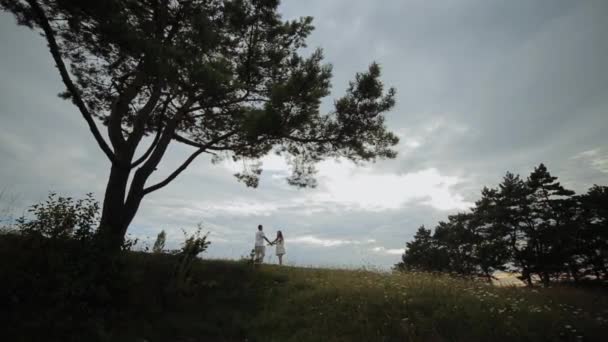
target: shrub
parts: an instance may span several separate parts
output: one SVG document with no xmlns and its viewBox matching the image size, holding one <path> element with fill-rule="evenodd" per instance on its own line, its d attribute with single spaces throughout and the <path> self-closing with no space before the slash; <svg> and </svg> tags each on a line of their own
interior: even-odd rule
<svg viewBox="0 0 608 342">
<path fill-rule="evenodd" d="M 154 253 L 162 253 L 164 249 L 166 240 L 166 234 L 164 230 L 162 230 L 158 235 L 152 249 L 153 254 Z"/>
<path fill-rule="evenodd" d="M 178 257 L 178 264 L 175 271 L 176 290 L 183 292 L 187 292 L 190 282 L 190 276 L 192 269 L 192 267 L 198 255 L 206 250 L 211 243 L 207 241 L 208 233 L 201 236 L 202 225 L 199 223 L 197 230 L 192 235 L 188 236 L 186 232 L 184 231 L 185 240 L 180 251 L 177 253 Z"/>
<path fill-rule="evenodd" d="M 53 239 L 62 239 L 73 238 L 79 240 L 90 240 L 93 236 L 99 224 L 99 204 L 93 197 L 91 193 L 86 194 L 84 199 L 75 200 L 71 197 L 67 197 L 59 196 L 55 193 L 51 192 L 45 202 L 33 205 L 28 210 L 34 217 L 29 219 L 24 216 L 18 217 L 16 227 L 19 232 L 28 236 L 36 236 Z"/>
</svg>

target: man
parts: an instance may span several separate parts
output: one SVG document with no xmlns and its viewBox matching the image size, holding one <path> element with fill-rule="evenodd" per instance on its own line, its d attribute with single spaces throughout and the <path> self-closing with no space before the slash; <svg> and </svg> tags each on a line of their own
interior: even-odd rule
<svg viewBox="0 0 608 342">
<path fill-rule="evenodd" d="M 263 227 L 262 225 L 258 225 L 258 232 L 256 232 L 255 241 L 255 261 L 261 263 L 262 263 L 265 255 L 265 249 L 264 240 L 266 240 L 270 245 L 271 243 L 266 237 L 263 231 Z"/>
</svg>

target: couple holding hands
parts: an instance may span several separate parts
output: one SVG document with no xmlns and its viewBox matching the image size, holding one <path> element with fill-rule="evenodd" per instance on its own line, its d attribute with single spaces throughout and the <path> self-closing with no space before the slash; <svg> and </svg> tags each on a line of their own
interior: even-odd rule
<svg viewBox="0 0 608 342">
<path fill-rule="evenodd" d="M 265 255 L 265 250 L 264 239 L 271 245 L 276 245 L 276 254 L 279 260 L 279 265 L 282 265 L 282 258 L 285 253 L 284 240 L 283 235 L 281 231 L 277 231 L 277 235 L 274 241 L 271 241 L 267 239 L 263 231 L 263 226 L 258 224 L 258 230 L 255 237 L 255 246 L 254 250 L 255 254 L 255 261 L 261 263 L 262 263 Z"/>
</svg>

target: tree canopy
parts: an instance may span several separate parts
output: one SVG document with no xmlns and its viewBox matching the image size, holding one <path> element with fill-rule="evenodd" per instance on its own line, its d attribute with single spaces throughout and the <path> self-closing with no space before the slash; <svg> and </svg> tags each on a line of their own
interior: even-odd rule
<svg viewBox="0 0 608 342">
<path fill-rule="evenodd" d="M 213 154 L 216 161 L 225 158 L 254 160 L 272 152 L 285 156 L 293 167 L 288 182 L 299 187 L 314 186 L 314 164 L 326 157 L 343 157 L 357 162 L 396 157 L 392 148 L 399 140 L 386 128 L 384 114 L 395 105 L 395 89 L 385 89 L 380 79 L 380 66 L 374 63 L 364 72 L 356 74 L 343 96 L 335 100 L 333 109 L 326 113 L 320 112 L 321 100 L 330 94 L 331 66 L 323 63 L 323 53 L 319 48 L 306 57 L 301 54 L 307 37 L 313 29 L 311 16 L 285 22 L 278 12 L 279 0 L 101 0 L 88 2 L 75 0 L 0 0 L 0 7 L 14 14 L 19 24 L 30 27 L 44 36 L 66 89 L 60 96 L 73 102 L 88 125 L 97 143 L 112 164 L 105 196 L 101 222 L 101 232 L 111 232 L 115 240 L 122 239 L 144 196 L 165 186 L 179 175 L 201 153 Z M 155 184 L 147 184 L 147 180 L 156 169 L 171 142 L 178 142 L 194 148 L 192 155 L 163 180 Z M 236 177 L 250 186 L 257 186 L 260 173 L 259 164 L 252 163 Z M 141 147 L 144 136 L 153 137 L 147 147 Z M 107 128 L 107 139 L 98 126 L 99 121 Z"/>
</svg>

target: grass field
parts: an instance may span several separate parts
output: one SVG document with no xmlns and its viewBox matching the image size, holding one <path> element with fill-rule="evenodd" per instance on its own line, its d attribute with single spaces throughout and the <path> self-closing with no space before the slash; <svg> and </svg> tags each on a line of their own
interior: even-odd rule
<svg viewBox="0 0 608 342">
<path fill-rule="evenodd" d="M 0 252 L 2 281 L 0 288 L 5 303 L 1 317 L 3 341 L 86 341 L 403 341 L 603 341 L 608 330 L 608 294 L 602 289 L 559 287 L 546 289 L 498 288 L 477 282 L 455 279 L 446 275 L 416 274 L 385 274 L 362 270 L 334 270 L 263 265 L 256 268 L 245 262 L 214 260 L 196 262 L 186 283 L 178 291 L 171 285 L 176 256 L 129 253 L 123 256 L 121 275 L 105 290 L 89 290 L 97 294 L 91 297 L 86 290 L 77 290 L 89 285 L 70 286 L 58 293 L 56 289 L 66 283 L 56 267 L 48 272 L 40 270 L 53 263 L 47 258 L 30 259 L 14 254 L 19 249 L 1 248 Z M 23 255 L 34 252 L 20 250 Z"/>
</svg>

